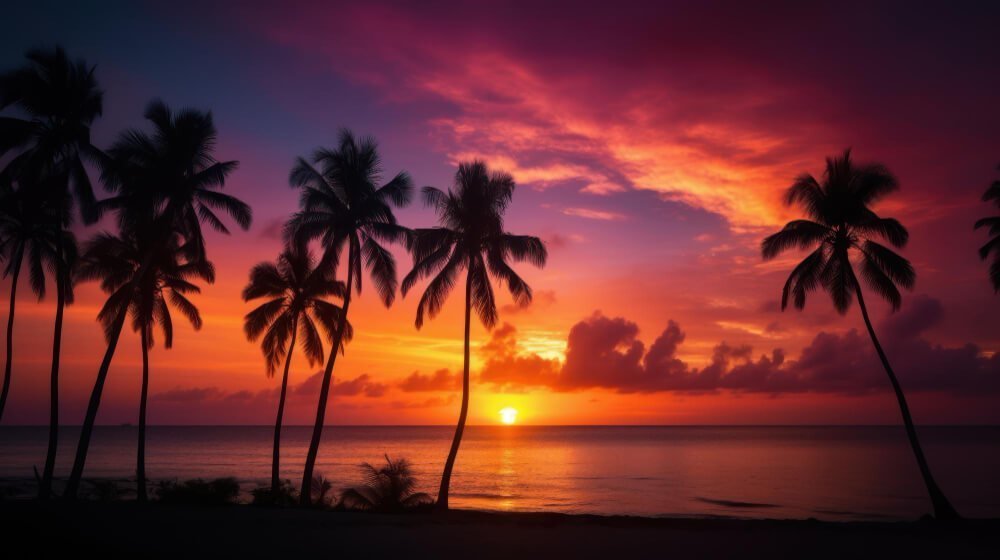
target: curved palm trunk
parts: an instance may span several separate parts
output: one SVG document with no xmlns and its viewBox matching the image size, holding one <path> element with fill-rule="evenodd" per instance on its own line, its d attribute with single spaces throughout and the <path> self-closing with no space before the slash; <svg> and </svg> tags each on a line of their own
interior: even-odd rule
<svg viewBox="0 0 1000 560">
<path fill-rule="evenodd" d="M 137 465 L 136 473 L 137 479 L 137 501 L 144 503 L 147 499 L 147 491 L 145 469 L 145 452 L 146 418 L 149 373 L 148 350 L 148 326 L 143 324 L 141 328 L 142 362 L 142 376 L 139 413 L 138 430 Z"/>
<path fill-rule="evenodd" d="M 860 285 L 855 281 L 856 294 L 861 311 L 869 334 L 894 390 L 911 447 L 915 456 L 932 502 L 936 518 L 940 520 L 951 520 L 961 518 L 957 512 L 935 482 L 921 447 L 911 415 L 902 389 L 876 336 L 865 305 Z"/>
<path fill-rule="evenodd" d="M 80 485 L 92 434 L 105 382 L 127 314 L 127 307 L 120 312 L 115 322 L 104 358 L 103 358 L 89 402 L 81 432 L 71 473 L 63 496 L 69 500 L 75 499 Z"/>
<path fill-rule="evenodd" d="M 288 349 L 288 353 L 283 373 L 274 433 L 272 465 L 271 496 L 272 500 L 277 503 L 280 484 L 279 472 L 280 454 L 280 445 L 282 422 L 286 396 L 290 365 L 296 342 L 297 328 L 297 317 L 293 319 L 292 330 L 292 334 Z"/>
<path fill-rule="evenodd" d="M 463 391 L 460 415 L 452 443 L 442 476 L 436 507 L 440 510 L 447 510 L 449 506 L 449 490 L 451 476 L 465 427 L 468 409 L 470 388 L 470 337 L 471 315 L 471 273 L 468 273 L 466 284 L 465 309 L 464 352 L 463 383 Z"/>
<path fill-rule="evenodd" d="M 13 336 L 16 296 L 16 289 L 23 256 L 23 250 L 19 250 L 15 259 L 12 279 L 10 299 L 9 313 L 6 336 L 6 358 L 4 378 L 2 388 L 0 391 L 0 420 L 2 418 L 11 383 L 12 370 Z"/>
<path fill-rule="evenodd" d="M 61 349 L 61 340 L 65 301 L 66 286 L 68 281 L 62 242 L 62 234 L 61 229 L 57 234 L 56 246 L 57 254 L 56 271 L 57 299 L 50 378 L 50 415 L 48 441 L 46 458 L 39 490 L 39 498 L 46 501 L 50 496 L 58 443 L 59 413 L 58 381 Z"/>
<path fill-rule="evenodd" d="M 320 391 L 317 413 L 306 461 L 300 493 L 300 505 L 310 505 L 313 472 L 321 439 L 330 388 L 332 380 L 332 373 L 346 327 L 348 310 L 350 305 L 354 279 L 353 268 L 350 264 L 353 260 L 353 247 L 348 251 L 348 272 L 345 296 L 343 302 L 341 322 L 338 326 L 324 374 Z"/>
</svg>

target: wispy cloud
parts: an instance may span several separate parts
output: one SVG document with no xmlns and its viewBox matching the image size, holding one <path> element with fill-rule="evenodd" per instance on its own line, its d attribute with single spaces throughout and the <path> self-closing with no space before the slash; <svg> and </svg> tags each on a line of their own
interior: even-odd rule
<svg viewBox="0 0 1000 560">
<path fill-rule="evenodd" d="M 562 210 L 562 214 L 594 220 L 611 221 L 623 220 L 627 217 L 623 214 L 615 212 L 588 208 L 570 207 Z"/>
</svg>

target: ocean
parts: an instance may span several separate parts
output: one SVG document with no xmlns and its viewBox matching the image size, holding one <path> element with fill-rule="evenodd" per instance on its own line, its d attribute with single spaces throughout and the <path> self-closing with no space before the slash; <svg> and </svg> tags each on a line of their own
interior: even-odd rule
<svg viewBox="0 0 1000 560">
<path fill-rule="evenodd" d="M 831 520 L 908 520 L 929 512 L 930 506 L 902 427 L 764 427 L 470 426 L 466 432 L 451 484 L 451 507 L 491 510 L 666 516 L 720 516 L 750 518 L 813 518 Z M 236 476 L 244 492 L 269 482 L 272 428 L 264 426 L 153 427 L 148 429 L 147 476 L 153 480 Z M 316 469 L 338 489 L 360 483 L 360 462 L 378 463 L 384 456 L 405 457 L 413 463 L 420 489 L 434 496 L 453 432 L 451 426 L 365 427 L 327 426 Z M 920 427 L 920 434 L 937 481 L 963 516 L 1000 518 L 1000 427 L 962 427 Z M 0 484 L 27 494 L 33 482 L 33 466 L 43 465 L 47 430 L 43 427 L 0 427 Z M 123 479 L 134 476 L 136 428 L 130 426 L 96 427 L 85 477 Z M 281 476 L 299 484 L 311 427 L 294 426 L 284 429 Z M 62 428 L 56 476 L 67 476 L 79 428 Z"/>
</svg>

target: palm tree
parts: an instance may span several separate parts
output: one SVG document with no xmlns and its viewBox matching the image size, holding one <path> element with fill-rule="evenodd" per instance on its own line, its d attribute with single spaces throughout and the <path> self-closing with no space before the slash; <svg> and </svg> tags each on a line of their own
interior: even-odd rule
<svg viewBox="0 0 1000 560">
<path fill-rule="evenodd" d="M 75 261 L 75 238 L 71 232 L 64 230 L 60 232 L 51 227 L 54 218 L 52 208 L 37 191 L 23 188 L 15 189 L 9 185 L 0 189 L 0 257 L 6 264 L 3 271 L 3 277 L 11 277 L 11 292 L 6 335 L 6 357 L 3 382 L 0 391 L 0 418 L 2 418 L 12 379 L 13 341 L 16 297 L 16 290 L 21 269 L 26 257 L 31 288 L 40 301 L 44 298 L 46 290 L 45 269 L 54 270 L 59 266 L 56 262 L 59 257 L 57 235 L 62 234 L 61 246 L 66 249 L 62 257 L 70 262 Z M 65 285 L 64 290 L 72 297 L 71 285 Z"/>
<path fill-rule="evenodd" d="M 786 309 L 790 296 L 797 310 L 804 308 L 807 293 L 820 287 L 830 293 L 835 309 L 845 315 L 856 296 L 868 333 L 894 390 L 910 442 L 938 519 L 956 519 L 958 515 L 934 480 L 918 439 L 903 391 L 873 328 L 863 296 L 862 285 L 855 273 L 851 258 L 856 253 L 863 282 L 874 292 L 889 303 L 894 311 L 902 305 L 898 285 L 911 290 L 917 276 L 909 261 L 874 239 L 882 239 L 896 248 L 903 248 L 908 240 L 908 232 L 897 219 L 880 217 L 869 206 L 898 189 L 898 182 L 888 169 L 879 164 L 855 164 L 848 149 L 841 157 L 828 158 L 822 182 L 807 174 L 800 175 L 786 192 L 785 201 L 787 205 L 800 205 L 810 219 L 792 220 L 780 231 L 765 238 L 762 243 L 763 259 L 769 260 L 792 248 L 811 249 L 811 253 L 793 269 L 782 291 L 781 308 Z"/>
<path fill-rule="evenodd" d="M 360 294 L 362 285 L 362 268 L 366 267 L 382 302 L 388 307 L 394 301 L 397 284 L 395 258 L 381 243 L 407 241 L 408 230 L 397 223 L 392 208 L 409 205 L 413 187 L 407 173 L 401 172 L 380 187 L 382 168 L 377 144 L 373 138 L 356 139 L 349 130 L 341 130 L 337 149 L 321 149 L 315 151 L 311 163 L 302 158 L 298 159 L 290 175 L 290 185 L 301 188 L 300 209 L 285 226 L 287 235 L 293 243 L 301 246 L 312 240 L 319 240 L 324 250 L 320 268 L 335 270 L 345 247 L 347 247 L 347 277 L 342 308 L 342 319 L 333 336 L 333 347 L 340 348 L 343 341 L 352 292 Z M 300 500 L 303 505 L 309 505 L 314 467 L 319 447 L 337 352 L 330 352 L 324 371 L 315 421 L 304 470 Z"/>
<path fill-rule="evenodd" d="M 154 264 L 157 247 L 183 247 L 184 259 L 193 265 L 211 267 L 207 262 L 201 226 L 202 221 L 223 234 L 229 231 L 212 210 L 225 210 L 243 230 L 249 228 L 252 216 L 249 206 L 232 196 L 219 192 L 228 176 L 239 164 L 234 161 L 218 162 L 213 156 L 217 135 L 211 114 L 187 109 L 174 115 L 163 102 L 153 101 L 144 114 L 153 125 L 153 134 L 131 129 L 121 135 L 102 162 L 102 177 L 104 185 L 117 195 L 101 203 L 100 211 L 116 210 L 122 237 L 135 236 L 146 250 L 132 279 L 130 289 L 122 292 L 133 296 Z M 88 405 L 73 465 L 64 495 L 69 499 L 75 498 L 81 481 L 93 428 L 106 379 L 130 305 L 122 300 L 111 306 L 113 319 L 104 323 L 108 344 Z M 179 235 L 183 241 L 172 240 Z"/>
<path fill-rule="evenodd" d="M 201 259 L 194 245 L 178 246 L 180 239 L 177 235 L 168 236 L 167 243 L 143 244 L 156 238 L 99 234 L 87 244 L 77 275 L 78 280 L 100 280 L 102 289 L 110 296 L 98 316 L 107 333 L 113 332 L 119 311 L 124 308 L 131 317 L 133 330 L 140 333 L 142 353 L 142 377 L 139 412 L 137 461 L 137 497 L 139 501 L 147 501 L 145 462 L 146 415 L 149 379 L 149 363 L 148 352 L 154 345 L 153 331 L 158 323 L 163 334 L 165 348 L 171 348 L 173 340 L 173 322 L 170 311 L 171 306 L 183 314 L 197 331 L 203 323 L 198 310 L 185 294 L 200 293 L 200 289 L 192 280 L 214 281 L 214 271 L 210 263 Z M 152 254 L 145 274 L 139 275 L 143 260 Z"/>
<path fill-rule="evenodd" d="M 328 339 L 332 339 L 341 319 L 341 308 L 323 299 L 331 296 L 342 298 L 346 288 L 342 282 L 333 281 L 325 270 L 318 268 L 307 248 L 289 249 L 282 251 L 277 263 L 265 262 L 255 265 L 250 273 L 250 279 L 242 294 L 245 302 L 264 297 L 268 299 L 244 317 L 244 331 L 249 341 L 256 341 L 263 333 L 262 349 L 266 362 L 266 376 L 272 377 L 281 361 L 285 360 L 282 377 L 273 443 L 271 499 L 277 499 L 281 486 L 279 474 L 281 428 L 287 389 L 289 371 L 297 336 L 301 334 L 302 350 L 310 366 L 323 361 L 324 351 L 317 324 L 325 331 Z M 349 340 L 351 336 L 349 324 L 345 338 Z"/>
<path fill-rule="evenodd" d="M 986 260 L 992 254 L 992 260 L 989 271 L 990 279 L 995 291 L 1000 293 L 1000 215 L 979 219 L 975 224 L 974 228 L 979 229 L 983 227 L 988 227 L 991 238 L 987 243 L 980 248 L 979 252 L 981 259 Z M 1000 208 L 1000 179 L 993 182 L 982 196 L 984 202 L 992 201 Z"/>
<path fill-rule="evenodd" d="M 447 509 L 450 479 L 464 430 L 468 411 L 471 311 L 474 307 L 480 320 L 489 330 L 497 323 L 498 315 L 490 277 L 505 284 L 517 303 L 527 306 L 532 298 L 531 287 L 508 265 L 508 259 L 517 262 L 527 261 L 542 268 L 547 260 L 547 251 L 543 242 L 537 237 L 511 234 L 504 230 L 504 215 L 512 199 L 515 183 L 511 175 L 504 172 L 490 172 L 483 161 L 460 164 L 455 177 L 455 188 L 447 193 L 432 187 L 423 187 L 424 203 L 436 209 L 441 227 L 416 230 L 411 247 L 415 266 L 402 282 L 401 289 L 404 296 L 419 279 L 432 277 L 418 304 L 415 324 L 418 329 L 422 327 L 425 312 L 432 318 L 439 312 L 462 270 L 466 270 L 463 388 L 460 416 L 442 477 L 437 503 L 438 508 Z"/>
<path fill-rule="evenodd" d="M 427 493 L 415 492 L 417 482 L 412 473 L 412 467 L 407 459 L 401 458 L 394 461 L 385 454 L 386 465 L 377 467 L 365 462 L 360 466 L 364 476 L 364 482 L 361 486 L 345 489 L 341 496 L 341 504 L 348 509 L 387 513 L 399 513 L 411 508 L 432 503 L 432 499 Z"/>
<path fill-rule="evenodd" d="M 49 226 L 58 232 L 53 234 L 56 244 L 55 275 L 57 298 L 50 380 L 50 413 L 48 447 L 39 493 L 41 500 L 49 497 L 58 441 L 58 379 L 64 306 L 72 301 L 68 289 L 72 272 L 64 266 L 71 261 L 64 255 L 76 249 L 62 246 L 68 238 L 61 233 L 70 225 L 74 199 L 79 202 L 82 217 L 88 224 L 96 220 L 95 199 L 84 161 L 100 158 L 99 150 L 90 144 L 90 127 L 102 112 L 103 94 L 97 84 L 93 68 L 81 60 L 71 61 L 63 49 L 58 47 L 52 50 L 32 50 L 25 54 L 29 64 L 0 76 L 0 109 L 16 107 L 25 118 L 7 117 L 0 119 L 0 157 L 17 150 L 2 172 L 1 182 L 21 185 L 28 188 L 40 188 L 43 183 L 51 185 L 48 193 L 55 212 Z"/>
</svg>

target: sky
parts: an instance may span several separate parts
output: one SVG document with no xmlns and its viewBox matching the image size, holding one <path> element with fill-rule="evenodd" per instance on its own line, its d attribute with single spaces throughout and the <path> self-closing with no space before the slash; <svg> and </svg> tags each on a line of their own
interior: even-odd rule
<svg viewBox="0 0 1000 560">
<path fill-rule="evenodd" d="M 780 199 L 798 173 L 822 174 L 824 159 L 851 147 L 855 160 L 882 162 L 897 175 L 902 189 L 876 206 L 878 213 L 900 219 L 912 233 L 904 254 L 917 269 L 917 284 L 896 314 L 869 295 L 873 321 L 909 397 L 917 423 L 1000 423 L 1000 306 L 976 250 L 987 238 L 971 224 L 997 211 L 979 198 L 1000 172 L 997 6 L 910 2 L 698 2 L 281 2 L 181 2 L 21 3 L 7 7 L 0 69 L 19 66 L 25 49 L 58 45 L 95 66 L 104 95 L 104 114 L 94 127 L 94 143 L 105 148 L 127 127 L 143 127 L 142 110 L 151 99 L 212 112 L 220 134 L 216 157 L 241 162 L 225 188 L 255 209 L 251 230 L 207 239 L 219 278 L 195 298 L 206 324 L 200 331 L 178 325 L 173 348 L 151 350 L 151 424 L 268 424 L 275 415 L 278 379 L 267 377 L 259 347 L 243 338 L 242 316 L 253 307 L 238 296 L 253 264 L 277 257 L 282 224 L 297 207 L 297 194 L 287 183 L 293 159 L 334 143 L 341 126 L 378 139 L 387 177 L 406 169 L 417 186 L 451 187 L 457 162 L 478 158 L 513 175 L 519 185 L 505 222 L 511 232 L 540 236 L 550 249 L 547 267 L 518 269 L 535 290 L 534 304 L 521 309 L 503 294 L 498 327 L 473 326 L 471 423 L 498 424 L 500 409 L 513 406 L 524 424 L 893 424 L 899 412 L 856 307 L 838 316 L 826 294 L 813 293 L 804 311 L 779 310 L 780 289 L 800 253 L 762 262 L 760 240 L 800 214 Z M 442 313 L 418 331 L 413 325 L 420 287 L 387 310 L 369 289 L 350 308 L 356 335 L 337 364 L 329 424 L 451 424 L 458 416 L 462 359 L 462 293 L 454 293 Z M 39 301 L 22 285 L 17 304 L 13 382 L 5 423 L 45 424 L 54 301 Z M 104 299 L 95 285 L 82 285 L 66 315 L 60 391 L 63 423 L 79 424 L 106 344 L 94 316 Z M 98 423 L 136 422 L 141 371 L 138 336 L 125 333 L 110 372 Z M 307 425 L 314 418 L 320 371 L 295 354 L 286 423 Z M 434 213 L 416 204 L 397 213 L 403 225 L 434 226 Z M 396 247 L 400 271 L 409 270 L 411 258 Z M 82 240 L 112 225 L 77 229 Z"/>
</svg>

